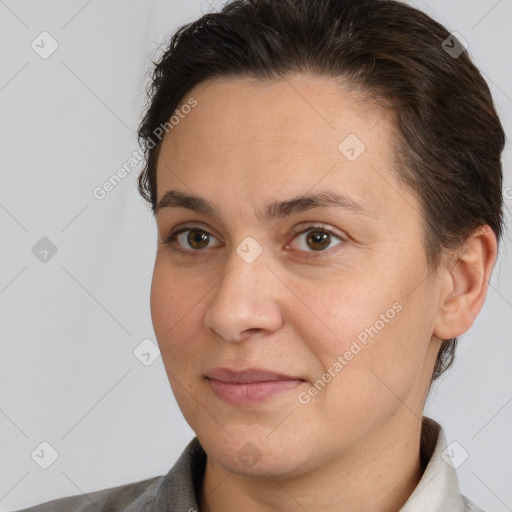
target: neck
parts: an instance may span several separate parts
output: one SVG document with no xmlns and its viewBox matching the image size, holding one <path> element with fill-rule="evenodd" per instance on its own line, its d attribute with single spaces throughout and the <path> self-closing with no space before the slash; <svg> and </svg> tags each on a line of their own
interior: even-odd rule
<svg viewBox="0 0 512 512">
<path fill-rule="evenodd" d="M 415 489 L 421 477 L 420 450 L 421 422 L 407 410 L 407 414 L 398 414 L 387 425 L 342 456 L 333 459 L 313 471 L 291 478 L 276 477 L 256 478 L 230 472 L 208 457 L 200 501 L 200 512 L 229 512 L 243 510 L 247 512 L 259 512 L 309 510 L 356 512 L 395 512 L 401 508 Z"/>
</svg>

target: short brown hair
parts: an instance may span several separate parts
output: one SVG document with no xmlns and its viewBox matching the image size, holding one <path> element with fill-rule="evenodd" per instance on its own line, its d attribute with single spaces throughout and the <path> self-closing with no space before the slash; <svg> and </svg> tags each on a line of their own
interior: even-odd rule
<svg viewBox="0 0 512 512">
<path fill-rule="evenodd" d="M 263 80 L 277 78 L 291 72 L 306 72 L 328 77 L 339 77 L 393 111 L 397 137 L 395 150 L 398 176 L 419 195 L 425 218 L 425 249 L 430 268 L 434 269 L 439 265 L 442 249 L 455 249 L 478 227 L 488 224 L 500 241 L 503 225 L 502 171 L 500 158 L 505 142 L 505 136 L 487 84 L 464 50 L 456 54 L 446 50 L 460 44 L 447 29 L 421 11 L 393 0 L 231 0 L 219 12 L 205 14 L 195 22 L 182 26 L 173 36 L 168 47 L 155 66 L 148 91 L 149 105 L 139 128 L 139 140 L 146 156 L 145 166 L 138 180 L 139 191 L 155 210 L 157 198 L 156 167 L 160 145 L 154 143 L 154 131 L 167 122 L 187 92 L 198 83 L 210 78 L 252 76 Z M 452 364 L 457 338 L 443 341 L 432 376 L 434 380 Z"/>
</svg>

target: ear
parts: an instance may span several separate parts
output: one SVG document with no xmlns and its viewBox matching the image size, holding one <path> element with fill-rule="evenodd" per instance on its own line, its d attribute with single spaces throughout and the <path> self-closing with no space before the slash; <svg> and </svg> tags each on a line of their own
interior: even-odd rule
<svg viewBox="0 0 512 512">
<path fill-rule="evenodd" d="M 434 328 L 433 334 L 440 339 L 450 339 L 461 335 L 470 328 L 483 305 L 487 292 L 490 276 L 497 257 L 497 239 L 491 228 L 486 225 L 476 229 L 466 241 L 463 246 L 442 272 L 446 272 L 440 299 L 440 310 Z"/>
</svg>

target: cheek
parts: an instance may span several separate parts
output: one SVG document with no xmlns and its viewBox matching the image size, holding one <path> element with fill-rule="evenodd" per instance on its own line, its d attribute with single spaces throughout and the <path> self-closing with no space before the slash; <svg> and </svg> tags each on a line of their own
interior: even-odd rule
<svg viewBox="0 0 512 512">
<path fill-rule="evenodd" d="M 163 261 L 157 258 L 154 269 L 150 295 L 151 313 L 154 330 L 165 362 L 167 358 L 172 360 L 172 354 L 176 352 L 191 352 L 195 351 L 194 341 L 200 338 L 196 335 L 202 324 L 201 310 L 203 306 L 201 299 L 205 297 L 206 290 L 203 291 L 199 280 L 195 282 L 189 278 L 181 275 Z"/>
<path fill-rule="evenodd" d="M 379 289 L 375 285 L 376 280 L 363 276 L 357 279 L 326 283 L 322 287 L 312 288 L 310 283 L 304 283 L 302 288 L 295 288 L 298 296 L 308 298 L 291 310 L 295 320 L 303 326 L 303 331 L 308 331 L 308 335 L 303 340 L 316 340 L 313 347 L 317 353 L 335 358 L 351 348 L 352 343 L 356 341 L 363 347 L 386 331 L 390 331 L 390 326 L 400 321 L 403 307 L 401 293 L 389 283 Z"/>
<path fill-rule="evenodd" d="M 385 383 L 399 394 L 406 393 L 406 388 L 416 379 L 424 364 L 426 351 L 430 341 L 431 331 L 429 308 L 430 296 L 420 285 L 411 295 L 409 283 L 416 279 L 411 273 L 411 279 L 404 279 L 404 273 L 399 276 L 390 273 L 386 275 L 359 275 L 358 279 L 332 283 L 316 293 L 305 285 L 300 295 L 308 298 L 307 305 L 315 314 L 310 314 L 311 322 L 306 321 L 305 309 L 295 312 L 295 319 L 302 324 L 301 337 L 321 363 L 322 368 L 316 378 L 321 378 L 323 373 L 326 379 L 333 382 L 332 390 L 343 388 L 342 397 L 347 393 L 360 395 L 364 388 L 366 396 L 374 396 L 390 392 Z"/>
<path fill-rule="evenodd" d="M 201 396 L 196 392 L 198 359 L 201 355 L 200 345 L 202 320 L 203 316 L 201 298 L 205 296 L 206 290 L 201 289 L 198 282 L 192 287 L 190 280 L 180 276 L 176 271 L 157 259 L 155 264 L 151 289 L 151 312 L 154 330 L 167 376 L 176 400 L 186 420 L 192 425 L 197 424 L 195 405 Z M 195 400 L 191 400 L 191 394 L 195 396 Z"/>
</svg>

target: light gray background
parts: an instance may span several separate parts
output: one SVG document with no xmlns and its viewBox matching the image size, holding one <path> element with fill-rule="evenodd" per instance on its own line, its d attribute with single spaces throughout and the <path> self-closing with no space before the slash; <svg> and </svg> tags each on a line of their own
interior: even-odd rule
<svg viewBox="0 0 512 512">
<path fill-rule="evenodd" d="M 0 129 L 1 157 L 0 217 L 1 241 L 0 296 L 0 439 L 0 511 L 22 508 L 55 498 L 106 488 L 167 473 L 193 434 L 174 401 L 160 357 L 147 367 L 132 353 L 145 338 L 155 341 L 149 310 L 149 291 L 156 244 L 156 230 L 152 216 L 136 192 L 135 181 L 140 164 L 101 202 L 91 194 L 138 150 L 135 132 L 144 106 L 146 75 L 157 48 L 177 27 L 211 8 L 206 0 L 128 1 L 0 1 Z M 510 262 L 511 237 L 508 231 L 491 283 L 487 303 L 472 329 L 462 337 L 455 366 L 432 391 L 426 413 L 442 423 L 449 441 L 457 441 L 470 455 L 458 469 L 462 491 L 484 509 L 496 512 L 512 510 L 512 343 L 512 266 Z M 509 138 L 512 124 L 512 30 L 512 0 L 488 1 L 419 1 L 414 2 L 469 42 L 469 52 L 486 75 Z M 42 469 L 30 455 L 45 440 L 58 452 L 58 459 L 47 469 Z M 58 42 L 58 49 L 45 60 L 30 47 L 45 30 Z M 44 264 L 31 251 L 42 236 L 50 239 L 59 251 Z M 511 149 L 509 144 L 504 160 L 508 209 L 512 204 Z"/>
</svg>

